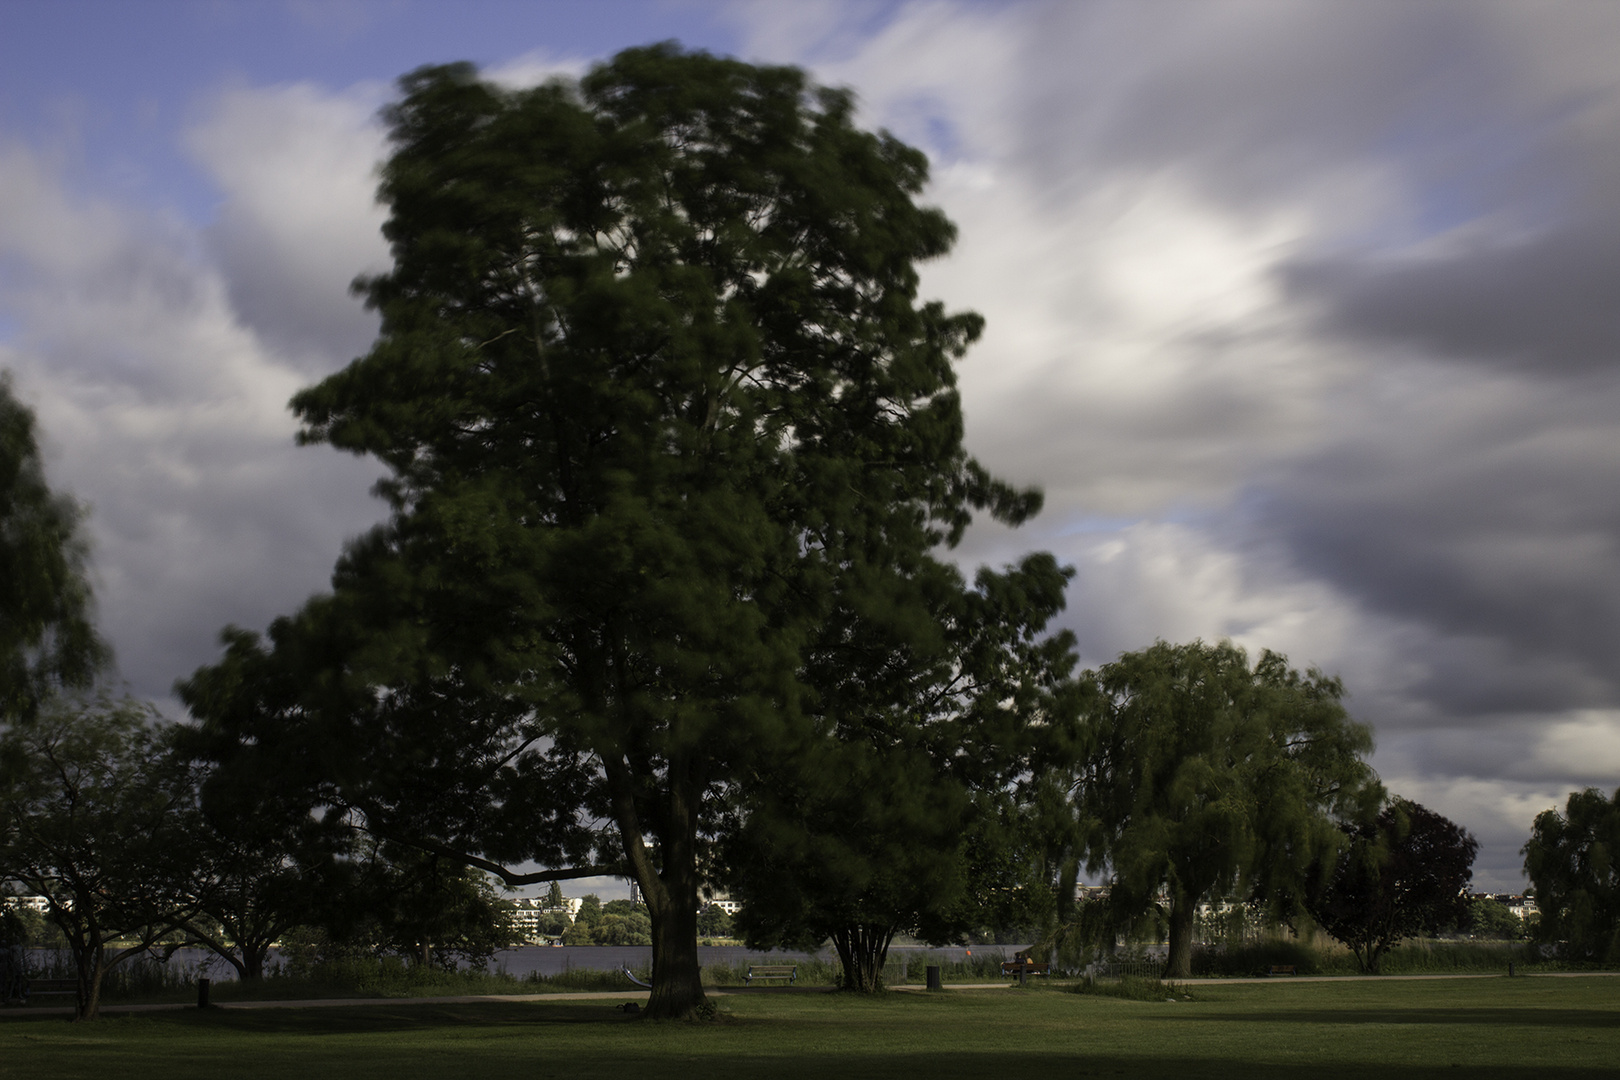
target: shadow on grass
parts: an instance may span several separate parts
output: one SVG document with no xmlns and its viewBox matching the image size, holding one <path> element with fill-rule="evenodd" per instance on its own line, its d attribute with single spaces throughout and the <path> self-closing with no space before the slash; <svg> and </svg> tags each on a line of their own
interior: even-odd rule
<svg viewBox="0 0 1620 1080">
<path fill-rule="evenodd" d="M 1567 1009 L 1495 1007 L 1388 1009 L 1352 1008 L 1314 1010 L 1294 1009 L 1271 1011 L 1251 1010 L 1202 1014 L 1199 1019 L 1206 1021 L 1236 1023 L 1362 1025 L 1438 1025 L 1597 1028 L 1620 1029 L 1620 1011 L 1599 1009 Z"/>
<path fill-rule="evenodd" d="M 1424 1064 L 1363 1059 L 1354 1048 L 1324 1046 L 1309 1059 L 1310 1024 L 1489 1024 L 1584 1028 L 1620 1026 L 1612 1015 L 1585 1009 L 1372 1009 L 1281 1011 L 1224 1015 L 1217 1010 L 1140 1016 L 1147 1023 L 1137 1046 L 1087 1048 L 1084 1031 L 1098 1020 L 1078 1018 L 1064 1033 L 1079 1036 L 1066 1051 L 1043 1049 L 1038 1041 L 1008 1046 L 1004 1034 L 985 1027 L 982 1047 L 945 1047 L 930 1038 L 931 1027 L 899 1017 L 868 1046 L 830 1043 L 833 1031 L 847 1036 L 849 1025 L 747 1016 L 721 1024 L 662 1024 L 624 1015 L 611 1001 L 427 1004 L 397 1004 L 295 1009 L 223 1009 L 118 1015 L 71 1031 L 59 1018 L 4 1026 L 23 1038 L 0 1047 L 0 1076 L 8 1075 L 7 1053 L 45 1053 L 36 1060 L 17 1060 L 18 1075 L 157 1078 L 318 1076 L 412 1080 L 417 1077 L 521 1075 L 528 1080 L 577 1078 L 586 1060 L 591 1074 L 640 1077 L 695 1075 L 714 1080 L 769 1077 L 856 1080 L 917 1075 L 939 1080 L 1016 1075 L 1192 1080 L 1241 1076 L 1249 1080 L 1338 1080 L 1375 1075 L 1380 1080 L 1425 1080 L 1466 1075 L 1471 1080 L 1571 1080 L 1614 1075 L 1612 1069 L 1544 1061 L 1508 1042 L 1499 1063 L 1479 1060 L 1490 1052 L 1471 1039 L 1467 1056 L 1455 1061 L 1418 1052 Z M 1172 1019 L 1203 1027 L 1213 1021 L 1260 1020 L 1279 1025 L 1265 1038 L 1230 1035 L 1222 1048 L 1193 1044 L 1155 1021 Z M 1572 1032 L 1538 1039 L 1543 1047 L 1582 1039 Z M 1408 1045 L 1427 1046 L 1433 1037 L 1425 1034 Z M 1027 1033 L 1032 1041 L 1058 1034 Z M 909 1032 L 921 1041 L 904 1045 Z"/>
</svg>

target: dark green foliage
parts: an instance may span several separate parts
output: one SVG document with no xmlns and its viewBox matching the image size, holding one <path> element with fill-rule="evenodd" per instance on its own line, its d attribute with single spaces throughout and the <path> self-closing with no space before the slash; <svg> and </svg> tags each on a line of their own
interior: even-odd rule
<svg viewBox="0 0 1620 1080">
<path fill-rule="evenodd" d="M 91 593 L 85 574 L 86 545 L 79 531 L 81 510 L 70 498 L 53 494 L 47 486 L 36 442 L 34 416 L 12 395 L 9 375 L 0 372 L 0 724 L 29 719 L 44 699 L 61 690 L 86 687 L 109 654 L 91 624 Z"/>
<path fill-rule="evenodd" d="M 1472 899 L 1468 910 L 1466 927 L 1471 936 L 1482 939 L 1516 941 L 1524 937 L 1524 920 L 1501 902 L 1487 897 Z"/>
<path fill-rule="evenodd" d="M 730 938 L 733 933 L 733 917 L 716 904 L 707 904 L 700 913 L 698 920 L 698 932 L 700 936 L 710 938 Z"/>
<path fill-rule="evenodd" d="M 1529 842 L 1524 846 L 1525 870 L 1534 887 L 1539 916 L 1536 932 L 1538 940 L 1555 944 L 1566 960 L 1620 965 L 1620 788 L 1607 800 L 1596 787 L 1570 793 L 1563 815 L 1551 808 L 1536 817 Z"/>
<path fill-rule="evenodd" d="M 190 941 L 209 949 L 232 965 L 240 980 L 262 979 L 270 950 L 281 934 L 298 925 L 322 923 L 334 898 L 353 884 L 344 861 L 352 852 L 354 838 L 339 814 L 319 815 L 310 791 L 269 770 L 244 767 L 250 759 L 235 759 L 229 765 L 209 767 L 213 748 L 206 734 L 192 728 L 178 728 L 172 740 L 176 761 L 191 768 L 198 801 L 193 849 L 209 885 L 198 898 L 199 915 L 184 925 Z"/>
<path fill-rule="evenodd" d="M 810 676 L 819 736 L 805 753 L 740 790 L 741 821 L 722 847 L 731 895 L 744 903 L 737 921 L 746 941 L 755 947 L 812 946 L 830 937 L 844 965 L 846 989 L 880 990 L 885 954 L 896 932 L 907 931 L 932 944 L 955 943 L 980 926 L 1046 921 L 1050 894 L 1039 879 L 1013 796 L 1040 727 L 1073 719 L 1072 635 L 1041 636 L 1047 623 L 1061 608 L 1069 573 L 1044 553 L 999 573 L 981 569 L 972 590 L 922 544 L 877 560 L 817 651 Z"/>
<path fill-rule="evenodd" d="M 496 950 L 509 946 L 515 938 L 510 905 L 501 900 L 485 874 L 446 857 L 398 845 L 379 844 L 363 858 L 347 901 L 358 919 L 348 927 L 349 940 L 365 939 L 423 966 L 437 966 L 450 971 L 464 965 L 485 969 Z"/>
<path fill-rule="evenodd" d="M 1125 655 L 1090 676 L 1089 740 L 1077 789 L 1077 806 L 1090 870 L 1113 869 L 1108 937 L 1161 906 L 1169 927 L 1168 975 L 1188 976 L 1196 905 L 1215 890 L 1231 895 L 1254 894 L 1280 904 L 1297 895 L 1313 863 L 1332 856 L 1342 842 L 1337 823 L 1363 811 L 1381 792 L 1363 757 L 1373 746 L 1368 727 L 1351 721 L 1340 703 L 1344 687 L 1316 670 L 1301 676 L 1279 655 L 1266 650 L 1251 669 L 1245 652 L 1230 643 L 1172 645 L 1160 641 L 1145 651 Z"/>
<path fill-rule="evenodd" d="M 77 1015 L 92 1020 L 98 1012 L 102 981 L 107 971 L 129 959 L 196 913 L 196 899 L 205 884 L 198 868 L 193 788 L 160 739 L 154 711 L 139 702 L 100 697 L 91 699 L 55 699 L 31 721 L 0 732 L 0 761 L 11 781 L 0 792 L 0 866 L 28 892 L 48 898 L 47 916 L 62 931 L 72 952 L 79 984 Z"/>
<path fill-rule="evenodd" d="M 1223 947 L 1194 949 L 1192 957 L 1191 974 L 1200 977 L 1265 977 L 1273 967 L 1293 967 L 1297 975 L 1323 974 L 1331 962 L 1323 950 L 1292 938 L 1274 937 L 1247 944 Z"/>
<path fill-rule="evenodd" d="M 588 894 L 581 899 L 581 905 L 575 915 L 574 921 L 576 925 L 582 925 L 588 928 L 597 924 L 604 913 L 602 904 L 599 897 L 595 894 Z"/>
<path fill-rule="evenodd" d="M 995 482 L 965 454 L 952 362 L 980 332 L 979 317 L 917 302 L 917 262 L 946 253 L 955 231 L 942 214 L 913 202 L 927 178 L 923 153 L 854 127 L 850 95 L 816 88 L 797 69 L 753 66 L 662 46 L 627 51 L 579 81 L 511 92 L 479 80 L 469 65 L 423 68 L 402 80 L 403 99 L 386 112 L 395 148 L 381 179 L 394 268 L 359 285 L 382 325 L 369 354 L 293 399 L 307 440 L 377 457 L 391 472 L 379 488 L 394 509 L 390 523 L 351 546 L 334 573 L 334 593 L 271 629 L 272 650 L 237 634 L 222 664 L 185 687 L 196 715 L 274 759 L 385 837 L 506 866 L 527 859 L 578 877 L 617 868 L 638 880 L 654 925 L 654 1015 L 684 1016 L 702 999 L 695 949 L 701 843 L 715 798 L 737 779 L 767 771 L 817 738 L 813 654 L 850 598 L 870 584 L 875 605 L 919 551 L 958 539 L 977 508 L 1017 522 L 1039 499 Z"/>
<path fill-rule="evenodd" d="M 574 921 L 563 933 L 563 942 L 567 945 L 626 946 L 652 944 L 652 923 L 647 909 L 644 905 L 625 900 L 613 900 L 604 904 L 593 894 L 585 897 Z"/>
<path fill-rule="evenodd" d="M 1408 800 L 1397 798 L 1372 821 L 1344 826 L 1348 842 L 1308 895 L 1307 906 L 1312 917 L 1326 932 L 1350 948 L 1364 970 L 1377 974 L 1381 957 L 1407 937 L 1454 928 L 1467 919 L 1469 902 L 1466 892 L 1478 843 L 1469 833 L 1441 815 Z"/>
<path fill-rule="evenodd" d="M 1075 993 L 1116 998 L 1123 1000 L 1144 1002 L 1191 1001 L 1196 999 L 1189 988 L 1185 985 L 1153 978 L 1128 976 L 1117 980 L 1080 981 L 1069 988 Z"/>
</svg>

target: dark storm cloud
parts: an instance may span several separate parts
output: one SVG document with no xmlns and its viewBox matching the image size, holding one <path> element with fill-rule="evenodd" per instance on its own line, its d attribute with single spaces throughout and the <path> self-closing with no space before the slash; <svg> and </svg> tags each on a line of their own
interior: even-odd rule
<svg viewBox="0 0 1620 1080">
<path fill-rule="evenodd" d="M 1614 498 L 1620 436 L 1613 408 L 1620 395 L 1616 380 L 1604 378 L 1560 391 L 1522 380 L 1504 380 L 1487 403 L 1463 392 L 1449 401 L 1436 385 L 1402 416 L 1285 468 L 1251 504 L 1254 516 L 1247 526 L 1285 544 L 1295 564 L 1374 611 L 1421 624 L 1450 644 L 1428 656 L 1432 674 L 1413 690 L 1447 713 L 1465 715 L 1595 706 L 1620 700 L 1613 658 L 1620 650 L 1620 506 Z"/>
<path fill-rule="evenodd" d="M 1620 234 L 1612 220 L 1617 202 L 1605 212 L 1529 240 L 1458 245 L 1458 249 L 1440 255 L 1301 260 L 1283 269 L 1284 285 L 1299 298 L 1321 307 L 1325 328 L 1353 339 L 1398 341 L 1433 354 L 1468 360 L 1502 362 L 1551 375 L 1620 366 Z"/>
<path fill-rule="evenodd" d="M 1032 70 L 1048 74 L 1026 130 L 1027 154 L 1050 165 L 1053 185 L 1092 182 L 1102 170 L 1147 171 L 1170 169 L 1233 205 L 1259 206 L 1324 194 L 1310 187 L 1347 164 L 1366 166 L 1397 157 L 1404 172 L 1435 184 L 1520 151 L 1540 136 L 1526 107 L 1513 97 L 1513 65 L 1523 57 L 1493 24 L 1486 5 L 1472 3 L 1300 3 L 1164 5 L 1059 3 L 1048 6 Z"/>
</svg>

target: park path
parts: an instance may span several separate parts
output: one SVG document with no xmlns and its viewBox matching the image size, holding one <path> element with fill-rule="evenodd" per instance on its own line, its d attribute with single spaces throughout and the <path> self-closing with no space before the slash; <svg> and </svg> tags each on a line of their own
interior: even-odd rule
<svg viewBox="0 0 1620 1080">
<path fill-rule="evenodd" d="M 576 992 L 531 994 L 460 995 L 425 997 L 349 998 L 214 1002 L 214 1008 L 232 1010 L 326 1008 L 352 1006 L 470 1004 L 488 1002 L 535 1002 L 589 1000 L 645 1001 L 649 992 L 634 987 L 621 991 Z M 1460 973 L 1456 974 L 1423 974 L 1196 978 L 1185 981 L 1190 985 L 1277 984 L 1361 981 L 1414 981 L 1504 978 L 1503 974 Z M 831 991 L 829 987 L 707 988 L 708 996 L 721 997 L 743 994 L 815 993 Z M 103 1014 L 154 1012 L 196 1008 L 190 1003 L 159 1003 L 155 1004 L 104 1005 Z M 0 1012 L 0 1017 L 72 1016 L 72 1007 L 6 1009 Z M 1620 972 L 1541 972 L 1520 978 L 1541 978 L 1620 977 Z M 1009 989 L 1013 984 L 1006 982 L 989 983 L 945 984 L 946 991 L 988 991 Z M 927 992 L 924 986 L 910 985 L 892 988 L 904 992 Z"/>
</svg>

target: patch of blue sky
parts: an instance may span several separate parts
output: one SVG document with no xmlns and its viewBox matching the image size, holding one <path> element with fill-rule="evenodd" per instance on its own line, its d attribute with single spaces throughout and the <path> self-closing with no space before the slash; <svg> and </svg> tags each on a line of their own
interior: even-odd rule
<svg viewBox="0 0 1620 1080">
<path fill-rule="evenodd" d="M 654 0 L 485 0 L 454 6 L 426 0 L 347 0 L 220 3 L 215 0 L 55 0 L 51 3 L 0 3 L 0 142 L 21 141 L 57 163 L 71 187 L 95 189 L 114 199 L 160 205 L 197 225 L 213 220 L 219 192 L 183 147 L 184 130 L 204 114 L 215 94 L 232 85 L 263 86 L 310 82 L 334 94 L 368 82 L 383 86 L 423 64 L 466 60 L 492 68 L 532 54 L 557 58 L 604 58 L 625 47 L 675 38 L 688 47 L 733 52 L 738 40 L 725 8 Z"/>
<path fill-rule="evenodd" d="M 1543 144 L 1548 126 L 1544 117 L 1533 124 L 1475 123 L 1459 122 L 1459 117 L 1418 113 L 1393 123 L 1373 148 L 1376 154 L 1394 162 L 1407 181 L 1405 214 L 1381 216 L 1377 235 L 1361 238 L 1375 247 L 1398 247 L 1420 243 L 1499 216 L 1511 205 L 1515 226 L 1532 228 L 1560 218 L 1574 192 L 1566 187 L 1557 169 L 1545 168 L 1548 148 Z"/>
</svg>

